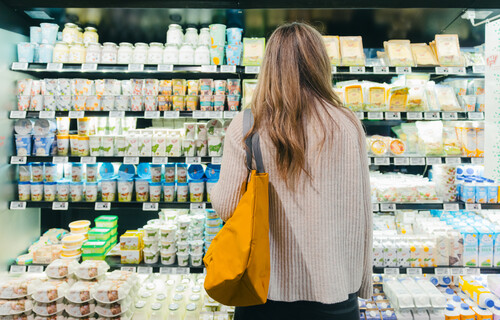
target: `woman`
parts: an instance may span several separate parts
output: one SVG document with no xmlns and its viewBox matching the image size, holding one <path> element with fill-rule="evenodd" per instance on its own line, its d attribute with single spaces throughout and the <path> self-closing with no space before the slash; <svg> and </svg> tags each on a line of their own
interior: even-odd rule
<svg viewBox="0 0 500 320">
<path fill-rule="evenodd" d="M 368 166 L 364 132 L 359 121 L 351 111 L 343 107 L 341 101 L 332 88 L 330 62 L 321 35 L 310 26 L 298 22 L 278 27 L 269 39 L 257 86 L 252 99 L 251 107 L 255 122 L 252 132 L 259 132 L 265 170 L 269 175 L 269 206 L 271 273 L 267 304 L 259 306 L 236 308 L 235 320 L 254 319 L 360 319 L 356 295 L 368 299 L 372 292 L 372 217 Z M 213 207 L 223 220 L 229 219 L 240 199 L 242 185 L 249 175 L 246 165 L 244 139 L 242 128 L 243 113 L 239 113 L 233 120 L 226 133 L 220 180 L 211 193 Z"/>
</svg>

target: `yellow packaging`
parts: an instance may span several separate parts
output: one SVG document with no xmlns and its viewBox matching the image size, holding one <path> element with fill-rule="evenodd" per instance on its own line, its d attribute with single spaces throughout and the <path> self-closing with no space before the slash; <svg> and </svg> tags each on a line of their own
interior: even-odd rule
<svg viewBox="0 0 500 320">
<path fill-rule="evenodd" d="M 171 96 L 172 94 L 172 80 L 160 80 L 159 83 L 159 91 L 161 95 Z"/>
<path fill-rule="evenodd" d="M 346 107 L 347 107 L 353 111 L 362 111 L 363 107 L 363 98 L 362 89 L 361 85 L 352 85 L 350 86 L 346 86 L 344 92 L 345 90 L 345 103 Z"/>
<path fill-rule="evenodd" d="M 194 96 L 200 95 L 199 94 L 199 80 L 188 80 L 187 83 L 187 95 Z"/>
<path fill-rule="evenodd" d="M 393 139 L 390 144 L 390 152 L 395 155 L 402 155 L 405 153 L 406 147 L 403 141 L 399 139 Z"/>
<path fill-rule="evenodd" d="M 138 264 L 142 262 L 142 249 L 138 249 L 140 250 L 120 250 L 121 259 L 121 263 L 124 264 Z"/>
<path fill-rule="evenodd" d="M 341 64 L 340 50 L 339 37 L 337 36 L 323 36 L 323 38 L 326 48 L 327 52 L 331 65 L 333 65 L 337 66 Z"/>
<path fill-rule="evenodd" d="M 416 44 L 411 44 L 411 48 L 414 61 L 416 65 L 421 66 L 434 66 L 438 64 L 435 56 L 430 46 L 424 43 L 418 43 Z"/>
<path fill-rule="evenodd" d="M 123 250 L 138 250 L 142 249 L 143 245 L 143 234 L 140 232 L 136 230 L 130 230 L 123 234 L 120 238 L 120 249 Z"/>
<path fill-rule="evenodd" d="M 410 40 L 391 40 L 384 42 L 384 46 L 390 63 L 390 65 L 398 67 L 399 66 L 414 66 L 413 56 L 411 51 Z"/>
<path fill-rule="evenodd" d="M 158 110 L 161 111 L 168 111 L 172 110 L 172 96 L 168 95 L 159 95 L 158 98 Z"/>
<path fill-rule="evenodd" d="M 366 107 L 367 111 L 375 111 L 385 110 L 386 108 L 386 88 L 384 87 L 379 87 L 373 86 L 375 87 L 370 87 L 368 90 L 368 100 L 366 103 Z"/>
<path fill-rule="evenodd" d="M 408 94 L 408 90 L 409 91 L 407 87 L 394 87 L 389 90 L 389 96 L 388 100 L 389 108 L 390 111 L 404 111 L 406 110 L 406 106 Z"/>
<path fill-rule="evenodd" d="M 176 96 L 184 96 L 186 93 L 186 81 L 183 79 L 173 79 L 172 82 L 173 95 Z"/>
<path fill-rule="evenodd" d="M 365 66 L 365 57 L 363 51 L 362 36 L 355 36 L 353 37 L 339 37 L 340 43 L 340 49 L 341 55 L 342 65 L 347 66 Z"/>
<path fill-rule="evenodd" d="M 181 95 L 175 95 L 173 96 L 172 97 L 172 109 L 175 111 L 184 111 L 186 110 L 185 103 L 185 96 Z"/>
<path fill-rule="evenodd" d="M 185 97 L 185 103 L 187 112 L 188 111 L 193 111 L 198 109 L 198 98 L 200 98 L 196 95 L 190 95 Z"/>
</svg>

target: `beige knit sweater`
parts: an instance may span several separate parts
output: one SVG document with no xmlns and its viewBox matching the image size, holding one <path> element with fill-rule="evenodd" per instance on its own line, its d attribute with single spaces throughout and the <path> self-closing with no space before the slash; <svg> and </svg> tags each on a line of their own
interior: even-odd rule
<svg viewBox="0 0 500 320">
<path fill-rule="evenodd" d="M 308 145 L 306 156 L 312 179 L 304 175 L 300 178 L 296 192 L 290 191 L 279 177 L 274 159 L 274 148 L 265 132 L 259 132 L 265 170 L 269 174 L 271 275 L 268 298 L 277 301 L 314 301 L 324 303 L 335 303 L 347 300 L 349 293 L 359 292 L 360 297 L 367 298 L 372 294 L 372 215 L 369 178 L 364 132 L 359 121 L 352 116 L 347 116 L 349 111 L 332 107 L 329 111 L 333 119 L 323 116 L 330 131 L 321 152 L 317 146 L 320 139 L 316 133 L 317 124 L 310 120 L 306 120 Z M 248 172 L 246 167 L 242 128 L 243 124 L 243 113 L 239 113 L 230 124 L 226 134 L 220 179 L 211 192 L 211 199 L 213 207 L 223 220 L 229 219 L 240 199 L 242 184 L 247 178 Z"/>
</svg>

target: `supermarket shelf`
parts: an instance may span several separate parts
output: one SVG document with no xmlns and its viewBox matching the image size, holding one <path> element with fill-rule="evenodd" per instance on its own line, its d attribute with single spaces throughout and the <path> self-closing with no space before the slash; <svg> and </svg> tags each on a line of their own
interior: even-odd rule
<svg viewBox="0 0 500 320">
<path fill-rule="evenodd" d="M 106 256 L 106 261 L 109 265 L 111 270 L 121 270 L 119 269 L 134 271 L 140 273 L 152 273 L 173 274 L 204 273 L 204 266 L 196 267 L 180 267 L 176 264 L 170 265 L 164 265 L 160 263 L 152 264 L 121 264 L 120 257 L 116 256 Z"/>
<path fill-rule="evenodd" d="M 182 118 L 205 119 L 233 119 L 240 111 L 202 111 L 198 110 L 196 111 L 12 111 L 8 114 L 10 119 L 21 119 L 26 118 L 35 119 L 42 118 L 49 119 L 59 117 L 81 118 L 86 117 L 110 117 L 119 118 L 128 117 L 152 119 L 171 119 Z"/>
<path fill-rule="evenodd" d="M 461 120 L 484 120 L 484 112 L 439 112 L 435 111 L 431 112 L 423 112 L 419 111 L 413 112 L 381 112 L 383 111 L 376 112 L 372 111 L 370 112 L 355 112 L 357 116 L 360 120 L 365 120 L 365 124 L 368 124 L 373 121 L 377 121 L 379 123 L 384 121 L 391 122 L 405 120 L 444 120 L 448 121 Z"/>
<path fill-rule="evenodd" d="M 369 157 L 370 165 L 379 166 L 388 166 L 392 165 L 399 166 L 421 166 L 441 164 L 446 164 L 455 165 L 471 163 L 477 165 L 484 164 L 484 158 L 478 157 L 470 158 L 472 157 L 455 157 L 451 156 L 443 157 L 432 157 L 412 156 L 404 157 L 406 156 L 396 157 L 384 157 Z"/>
<path fill-rule="evenodd" d="M 117 162 L 127 164 L 152 163 L 156 164 L 177 163 L 197 164 L 202 163 L 220 164 L 222 160 L 222 157 L 139 157 L 133 156 L 129 157 L 125 156 L 109 156 L 87 157 L 83 157 L 71 156 L 67 157 L 61 156 L 12 156 L 10 163 L 13 164 L 23 164 L 33 162 L 45 162 L 60 163 L 77 162 L 91 164 L 101 162 Z"/>
<path fill-rule="evenodd" d="M 73 73 L 96 74 L 171 74 L 188 73 L 211 74 L 239 74 L 254 75 L 260 73 L 260 67 L 256 66 L 194 66 L 160 65 L 136 64 L 66 64 L 58 63 L 18 63 L 16 62 L 11 65 L 11 70 L 32 73 Z M 412 73 L 425 73 L 433 75 L 446 76 L 484 77 L 484 67 L 480 66 L 476 67 L 389 67 L 368 66 L 360 67 L 332 66 L 332 75 L 353 75 L 361 77 L 366 76 L 389 76 Z"/>
<path fill-rule="evenodd" d="M 474 275 L 479 272 L 483 274 L 500 274 L 500 267 L 458 267 L 452 266 L 428 267 L 418 268 L 396 267 L 377 267 L 373 266 L 373 273 L 378 274 L 396 275 L 397 274 L 411 274 L 415 275 L 422 274 L 429 274 L 450 275 Z"/>
<path fill-rule="evenodd" d="M 109 211 L 113 209 L 118 209 L 123 208 L 141 210 L 145 212 L 150 211 L 156 213 L 161 209 L 199 209 L 212 208 L 211 203 L 209 202 L 199 202 L 195 203 L 187 202 L 135 202 L 137 201 L 129 202 L 80 202 L 61 202 L 39 201 L 10 201 L 9 206 L 11 210 L 23 210 L 27 208 L 37 208 L 50 209 L 60 211 L 66 211 L 72 209 L 90 209 L 98 211 Z"/>
<path fill-rule="evenodd" d="M 392 212 L 396 210 L 446 210 L 453 211 L 463 209 L 474 211 L 485 209 L 500 209 L 500 204 L 496 203 L 494 204 L 490 203 L 476 204 L 467 204 L 461 201 L 450 203 L 444 203 L 440 201 L 430 201 L 426 202 L 422 201 L 417 203 L 418 202 L 396 203 L 372 203 L 372 212 Z"/>
</svg>

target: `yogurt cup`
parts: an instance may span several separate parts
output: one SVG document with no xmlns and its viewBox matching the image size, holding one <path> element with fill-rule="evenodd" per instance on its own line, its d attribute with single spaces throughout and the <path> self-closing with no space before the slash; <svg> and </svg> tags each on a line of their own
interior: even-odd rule
<svg viewBox="0 0 500 320">
<path fill-rule="evenodd" d="M 190 260 L 191 266 L 195 267 L 199 267 L 201 266 L 203 262 L 202 257 L 203 259 L 203 253 L 197 254 L 190 253 Z"/>
<path fill-rule="evenodd" d="M 189 235 L 190 239 L 194 241 L 195 240 L 203 240 L 204 238 L 204 228 L 202 227 L 200 228 L 191 228 L 189 231 Z"/>
<path fill-rule="evenodd" d="M 51 201 L 49 202 L 55 201 L 56 198 L 57 184 L 56 182 L 44 182 L 43 191 L 44 189 L 44 201 Z"/>
<path fill-rule="evenodd" d="M 115 179 L 102 179 L 101 181 L 102 197 L 102 201 L 106 202 L 110 202 L 115 201 L 116 197 L 116 193 L 117 183 Z"/>
<path fill-rule="evenodd" d="M 160 232 L 160 237 L 162 241 L 170 242 L 174 242 L 176 238 L 177 226 L 170 224 L 166 224 L 168 225 L 162 225 L 159 230 Z"/>
<path fill-rule="evenodd" d="M 209 135 L 208 140 L 208 155 L 212 157 L 217 156 L 222 156 L 223 147 L 222 146 L 222 136 L 216 135 Z"/>
<path fill-rule="evenodd" d="M 150 201 L 153 202 L 160 202 L 161 198 L 162 183 L 160 182 L 153 182 L 149 184 L 150 197 Z"/>
<path fill-rule="evenodd" d="M 217 164 L 207 164 L 205 171 L 205 176 L 209 179 L 214 179 L 218 180 L 220 175 L 220 173 L 221 165 Z"/>
<path fill-rule="evenodd" d="M 57 154 L 60 156 L 67 156 L 69 152 L 69 135 L 65 134 L 60 134 L 56 136 L 57 140 Z"/>
<path fill-rule="evenodd" d="M 62 202 L 66 202 L 69 200 L 70 186 L 70 182 L 66 181 L 58 181 L 57 184 L 57 201 Z"/>
<path fill-rule="evenodd" d="M 83 167 L 81 163 L 72 163 L 71 166 L 71 172 L 72 182 L 81 182 L 82 180 Z"/>
<path fill-rule="evenodd" d="M 71 110 L 71 105 L 72 100 L 71 95 L 58 95 L 60 96 L 56 96 L 56 100 L 57 110 L 60 111 L 67 111 Z"/>
<path fill-rule="evenodd" d="M 165 165 L 165 182 L 170 183 L 175 181 L 175 172 L 176 172 L 175 168 L 175 164 L 170 163 Z"/>
<path fill-rule="evenodd" d="M 136 201 L 140 202 L 144 202 L 148 201 L 149 197 L 149 181 L 146 179 L 136 178 L 135 181 L 135 189 Z"/>
<path fill-rule="evenodd" d="M 191 157 L 196 155 L 196 147 L 195 140 L 191 139 L 184 139 L 182 143 L 183 143 L 183 148 L 184 154 L 185 156 L 189 156 Z"/>
<path fill-rule="evenodd" d="M 15 136 L 16 148 L 16 152 L 18 156 L 27 156 L 31 155 L 32 142 L 31 135 L 26 135 L 16 134 Z"/>
<path fill-rule="evenodd" d="M 154 182 L 161 182 L 162 172 L 162 165 L 160 164 L 150 164 L 151 181 Z"/>
<path fill-rule="evenodd" d="M 177 242 L 188 241 L 189 239 L 189 232 L 185 231 L 186 232 L 178 231 L 176 234 L 176 238 Z"/>
<path fill-rule="evenodd" d="M 97 201 L 98 191 L 98 183 L 96 182 L 87 182 L 85 185 L 85 200 L 88 202 L 95 202 Z"/>
<path fill-rule="evenodd" d="M 62 239 L 62 241 L 63 247 L 67 249 L 72 250 L 80 249 L 83 244 L 84 240 L 85 242 L 85 238 L 83 235 L 75 234 L 71 234 L 66 236 Z"/>
<path fill-rule="evenodd" d="M 164 182 L 163 185 L 163 189 L 164 201 L 167 202 L 173 202 L 175 197 L 175 183 L 171 182 L 170 183 Z"/>
<path fill-rule="evenodd" d="M 52 143 L 54 138 L 54 135 L 35 135 L 33 141 L 33 151 L 36 156 L 50 156 L 51 152 Z"/>
<path fill-rule="evenodd" d="M 43 183 L 41 182 L 33 182 L 30 184 L 31 190 L 31 201 L 42 201 L 43 199 Z"/>
<path fill-rule="evenodd" d="M 144 249 L 143 252 L 144 258 L 144 262 L 147 264 L 153 264 L 158 263 L 159 256 L 159 252 L 157 251 L 150 250 Z"/>
<path fill-rule="evenodd" d="M 178 163 L 176 166 L 177 182 L 180 183 L 186 183 L 187 181 L 187 175 L 188 165 L 184 163 Z"/>
<path fill-rule="evenodd" d="M 206 219 L 205 222 L 206 226 L 209 227 L 219 227 L 221 225 L 222 221 L 220 218 L 215 218 L 213 219 Z"/>
<path fill-rule="evenodd" d="M 44 163 L 44 181 L 49 182 L 55 182 L 57 179 L 57 165 L 52 163 Z"/>
<path fill-rule="evenodd" d="M 31 97 L 29 110 L 34 111 L 42 111 L 44 106 L 43 101 L 43 97 L 45 96 L 39 95 L 35 95 Z"/>
<path fill-rule="evenodd" d="M 177 252 L 188 253 L 189 249 L 189 243 L 186 241 L 179 241 L 181 242 L 177 242 Z"/>
<path fill-rule="evenodd" d="M 89 156 L 90 151 L 89 146 L 89 137 L 87 136 L 79 136 L 78 139 L 78 151 L 80 156 Z"/>
<path fill-rule="evenodd" d="M 188 196 L 188 184 L 186 183 L 178 183 L 177 186 L 177 201 L 180 202 L 187 202 Z"/>
<path fill-rule="evenodd" d="M 132 198 L 133 189 L 134 181 L 131 179 L 119 179 L 117 184 L 118 190 L 118 201 L 121 202 L 131 202 Z"/>
<path fill-rule="evenodd" d="M 218 179 L 208 179 L 206 183 L 207 195 L 207 201 L 210 202 L 211 202 L 211 192 L 213 188 L 216 184 L 218 181 Z"/>
<path fill-rule="evenodd" d="M 190 180 L 189 185 L 190 197 L 190 201 L 193 202 L 201 202 L 203 201 L 204 189 L 204 181 L 202 180 Z"/>
<path fill-rule="evenodd" d="M 189 264 L 189 254 L 187 253 L 178 252 L 177 254 L 178 266 L 183 267 L 188 266 Z"/>
<path fill-rule="evenodd" d="M 215 235 L 220 231 L 221 227 L 222 226 L 206 226 L 205 230 L 207 234 L 214 235 Z"/>
<path fill-rule="evenodd" d="M 83 197 L 83 182 L 71 182 L 70 187 L 70 191 L 71 201 L 74 202 L 78 202 L 82 201 Z"/>
<path fill-rule="evenodd" d="M 32 163 L 32 182 L 42 182 L 43 180 L 43 165 L 40 163 Z"/>
<path fill-rule="evenodd" d="M 191 215 L 191 227 L 194 228 L 203 228 L 205 221 L 205 215 L 200 213 L 196 213 Z"/>
<path fill-rule="evenodd" d="M 100 156 L 101 154 L 102 137 L 98 135 L 94 135 L 89 137 L 89 150 L 90 156 Z"/>
<path fill-rule="evenodd" d="M 145 225 L 143 229 L 144 229 L 145 234 L 146 238 L 150 238 L 158 239 L 159 237 L 159 229 L 158 225 L 154 224 L 147 224 L 149 225 Z"/>
<path fill-rule="evenodd" d="M 87 164 L 86 167 L 86 181 L 89 182 L 97 182 L 98 174 L 98 165 L 96 164 Z"/>
<path fill-rule="evenodd" d="M 167 224 L 176 224 L 177 222 L 178 211 L 174 209 L 162 209 L 162 212 L 165 220 Z"/>
<path fill-rule="evenodd" d="M 114 147 L 114 136 L 113 136 L 105 135 L 107 136 L 103 136 L 101 142 L 101 151 L 103 156 L 113 156 L 115 152 Z"/>
<path fill-rule="evenodd" d="M 31 164 L 21 164 L 23 165 L 18 165 L 19 177 L 19 182 L 27 182 L 31 181 Z"/>
<path fill-rule="evenodd" d="M 205 232 L 204 237 L 205 235 L 205 241 L 210 241 L 210 242 L 215 238 L 216 234 L 210 234 Z"/>
<path fill-rule="evenodd" d="M 178 230 L 181 232 L 187 232 L 188 229 L 191 223 L 191 217 L 187 215 L 183 215 L 177 218 L 178 225 Z"/>
<path fill-rule="evenodd" d="M 79 156 L 79 144 L 78 135 L 71 135 L 69 136 L 70 140 L 70 145 L 71 155 L 74 156 Z"/>
<path fill-rule="evenodd" d="M 175 262 L 176 253 L 170 253 L 162 251 L 160 251 L 161 260 L 161 264 L 166 265 L 173 265 Z"/>
<path fill-rule="evenodd" d="M 30 184 L 32 184 L 28 181 L 24 181 L 26 182 L 19 182 L 18 185 L 18 195 L 19 201 L 29 201 L 31 198 L 31 188 Z"/>
<path fill-rule="evenodd" d="M 158 251 L 159 249 L 158 243 L 159 243 L 158 239 L 156 239 L 144 238 L 144 248 L 150 250 L 154 251 Z"/>
<path fill-rule="evenodd" d="M 160 248 L 162 252 L 170 253 L 174 253 L 177 252 L 176 247 L 176 242 L 171 242 L 163 240 L 161 240 L 160 244 Z"/>
<path fill-rule="evenodd" d="M 69 133 L 69 127 L 70 125 L 69 118 L 64 118 L 58 117 L 56 120 L 57 134 L 64 135 L 68 135 Z"/>
<path fill-rule="evenodd" d="M 23 135 L 29 135 L 32 133 L 33 129 L 33 123 L 31 120 L 27 119 L 17 119 L 14 125 L 14 130 L 16 134 Z"/>
</svg>

